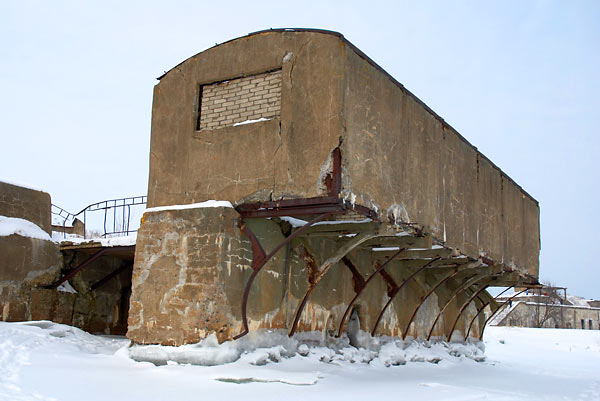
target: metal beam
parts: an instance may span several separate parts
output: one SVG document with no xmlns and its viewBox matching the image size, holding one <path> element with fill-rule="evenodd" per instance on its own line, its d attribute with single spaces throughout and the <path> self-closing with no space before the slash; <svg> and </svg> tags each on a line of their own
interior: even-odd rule
<svg viewBox="0 0 600 401">
<path fill-rule="evenodd" d="M 349 241 L 344 244 L 330 257 L 326 261 L 322 263 L 312 283 L 310 283 L 308 290 L 297 308 L 292 326 L 289 334 L 290 338 L 294 334 L 302 312 L 310 295 L 317 284 L 332 266 L 338 262 L 345 256 L 361 244 L 378 234 L 371 232 L 366 233 L 358 234 Z M 368 281 L 364 283 L 366 285 Z"/>
<path fill-rule="evenodd" d="M 92 290 L 94 290 L 100 287 L 106 283 L 126 269 L 133 268 L 133 262 L 129 263 L 126 263 L 121 266 L 100 280 L 98 281 L 89 288 Z"/>
<path fill-rule="evenodd" d="M 464 283 L 456 288 L 452 295 L 441 310 L 438 313 L 428 333 L 427 340 L 428 342 L 431 337 L 436 324 L 441 316 L 454 299 L 458 296 L 458 294 L 470 287 L 472 285 L 484 279 L 489 277 L 489 273 L 485 273 L 480 275 L 477 275 L 468 280 Z"/>
<path fill-rule="evenodd" d="M 96 252 L 90 257 L 83 262 L 78 266 L 71 271 L 66 275 L 52 284 L 51 283 L 50 288 L 55 288 L 61 285 L 61 284 L 75 276 L 76 274 L 95 261 L 99 258 L 104 254 L 107 253 L 110 248 L 105 247 Z"/>
<path fill-rule="evenodd" d="M 378 325 L 384 313 L 391 303 L 395 297 L 403 287 L 407 283 L 417 275 L 417 274 L 425 269 L 435 262 L 441 258 L 437 257 L 424 265 L 417 270 L 405 280 L 401 284 L 400 286 L 396 288 L 392 294 L 390 294 L 389 299 L 386 303 L 382 309 L 379 314 L 372 330 L 371 335 L 374 336 Z"/>
<path fill-rule="evenodd" d="M 242 314 L 243 332 L 234 337 L 234 340 L 242 337 L 248 333 L 249 331 L 247 319 L 247 301 L 252 284 L 257 275 L 265 264 L 284 246 L 300 235 L 303 231 L 319 221 L 324 219 L 333 214 L 331 211 L 318 216 L 280 242 L 268 255 L 264 256 L 264 251 L 260 245 L 257 247 L 253 244 L 253 250 L 252 273 L 245 287 L 242 302 Z M 249 232 L 252 233 L 250 229 L 246 227 L 245 230 L 242 228 L 245 233 Z M 250 236 L 251 242 L 253 236 L 257 243 L 258 241 L 253 233 L 251 238 Z M 258 251 L 259 255 L 255 255 L 255 250 Z M 243 223 L 241 227 L 245 227 Z"/>
<path fill-rule="evenodd" d="M 368 284 L 380 271 L 384 269 L 386 265 L 390 262 L 396 257 L 405 251 L 405 249 L 401 248 L 394 254 L 389 257 L 386 262 L 385 262 L 380 266 L 369 276 L 365 282 L 365 286 L 358 292 L 355 295 L 351 301 L 346 309 L 339 325 L 338 334 L 337 332 L 337 337 L 341 336 L 341 332 L 343 328 L 346 319 L 354 303 Z"/>
<path fill-rule="evenodd" d="M 489 321 L 494 315 L 513 299 L 517 296 L 524 292 L 528 290 L 530 288 L 526 288 L 521 291 L 515 294 L 507 300 L 492 313 L 490 315 L 485 321 L 482 327 L 480 338 L 479 337 L 480 341 L 483 337 L 483 334 L 486 326 Z"/>
<path fill-rule="evenodd" d="M 483 285 L 479 290 L 475 291 L 473 295 L 467 299 L 467 300 L 461 307 L 452 326 L 452 327 L 449 332 L 449 335 L 446 336 L 448 340 L 450 340 L 452 335 L 461 316 L 471 302 L 475 300 L 479 295 L 482 292 L 487 288 L 489 287 L 489 283 Z M 489 280 L 491 281 L 494 279 L 492 278 Z"/>
<path fill-rule="evenodd" d="M 492 297 L 488 302 L 482 303 L 482 305 L 478 308 L 476 313 L 474 317 L 472 318 L 470 322 L 467 330 L 465 333 L 464 340 L 466 341 L 470 332 L 471 329 L 476 319 L 483 310 L 491 303 L 510 289 L 515 287 L 513 286 L 515 285 L 508 287 L 500 293 L 495 297 Z"/>
<path fill-rule="evenodd" d="M 432 268 L 442 269 L 447 268 L 452 268 L 457 267 L 462 265 L 466 265 L 473 262 L 475 260 L 468 258 L 449 258 L 447 259 L 440 259 L 430 266 Z M 433 258 L 427 258 L 409 259 L 403 257 L 395 259 L 394 265 L 400 264 L 405 268 L 417 268 L 430 261 Z M 376 252 L 375 255 L 376 257 L 379 252 Z"/>
<path fill-rule="evenodd" d="M 433 294 L 434 291 L 444 283 L 449 280 L 456 276 L 459 272 L 464 271 L 464 268 L 457 267 L 455 270 L 448 275 L 442 278 L 432 286 L 429 290 L 425 295 L 421 297 L 420 302 L 414 310 L 402 335 L 402 339 L 405 339 L 411 324 L 415 317 L 418 311 L 428 297 Z"/>
<path fill-rule="evenodd" d="M 410 248 L 430 248 L 432 245 L 432 239 L 431 235 L 416 236 L 410 235 L 392 235 L 388 236 L 384 236 L 375 238 L 365 243 L 365 246 L 374 247 L 387 247 Z M 385 254 L 381 255 L 385 257 Z"/>
</svg>

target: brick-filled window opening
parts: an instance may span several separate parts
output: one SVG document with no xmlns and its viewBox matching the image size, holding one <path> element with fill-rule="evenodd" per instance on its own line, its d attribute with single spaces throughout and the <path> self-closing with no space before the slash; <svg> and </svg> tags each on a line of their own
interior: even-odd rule
<svg viewBox="0 0 600 401">
<path fill-rule="evenodd" d="M 212 130 L 249 121 L 274 118 L 280 116 L 281 96 L 281 70 L 269 72 L 201 86 L 199 92 L 199 103 L 196 130 Z"/>
</svg>

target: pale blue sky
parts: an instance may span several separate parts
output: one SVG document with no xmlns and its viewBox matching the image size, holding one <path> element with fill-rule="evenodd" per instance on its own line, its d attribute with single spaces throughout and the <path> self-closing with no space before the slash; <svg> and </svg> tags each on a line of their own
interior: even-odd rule
<svg viewBox="0 0 600 401">
<path fill-rule="evenodd" d="M 600 175 L 596 161 L 600 153 L 598 121 L 600 105 L 600 1 L 545 1 L 293 2 L 111 1 L 83 2 L 3 2 L 0 6 L 0 82 L 4 95 L 0 99 L 0 178 L 22 182 L 50 191 L 54 203 L 74 212 L 95 201 L 124 196 L 146 194 L 152 93 L 157 77 L 188 57 L 213 45 L 258 30 L 279 27 L 310 27 L 337 30 L 412 91 L 540 202 L 542 238 L 541 277 L 582 296 L 600 298 L 596 242 L 600 237 L 598 206 Z"/>
</svg>

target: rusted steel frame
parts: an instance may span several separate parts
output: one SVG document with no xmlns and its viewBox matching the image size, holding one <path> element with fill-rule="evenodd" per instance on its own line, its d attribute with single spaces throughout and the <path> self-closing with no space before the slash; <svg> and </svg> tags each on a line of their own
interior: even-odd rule
<svg viewBox="0 0 600 401">
<path fill-rule="evenodd" d="M 245 287 L 242 302 L 242 320 L 244 331 L 233 338 L 235 340 L 245 335 L 249 332 L 247 318 L 247 301 L 252 284 L 256 276 L 262 268 L 278 251 L 311 226 L 333 214 L 332 212 L 321 214 L 298 229 L 279 243 L 268 255 L 264 256 L 264 250 L 250 229 L 244 225 L 242 225 L 244 233 L 252 233 L 251 241 L 252 242 L 252 236 L 262 251 L 261 253 L 260 250 L 258 258 L 255 258 L 254 250 L 257 249 L 253 243 L 253 258 L 252 267 L 253 271 Z"/>
<path fill-rule="evenodd" d="M 389 297 L 393 297 L 398 292 L 401 287 L 399 288 L 392 276 L 384 270 L 380 270 L 380 274 L 386 283 L 388 287 L 388 292 L 387 292 Z"/>
<path fill-rule="evenodd" d="M 502 309 L 502 308 L 516 297 L 522 293 L 528 290 L 530 288 L 526 288 L 521 291 L 515 294 L 508 299 L 501 305 L 492 313 L 490 315 L 485 321 L 482 327 L 481 333 L 479 339 L 481 340 L 483 337 L 484 331 L 487 324 L 496 313 Z"/>
<path fill-rule="evenodd" d="M 403 287 L 405 285 L 419 273 L 437 261 L 441 259 L 441 257 L 436 257 L 421 267 L 412 274 L 406 279 L 396 288 L 394 290 L 389 296 L 388 300 L 380 312 L 377 318 L 373 328 L 370 335 L 374 336 L 378 325 L 383 316 L 383 315 L 395 297 Z"/>
<path fill-rule="evenodd" d="M 463 313 L 467 308 L 475 299 L 479 297 L 480 296 L 478 295 L 491 285 L 488 283 L 484 285 L 479 289 L 480 290 L 475 291 L 473 295 L 470 297 L 468 299 L 461 307 L 452 326 L 452 327 L 449 332 L 449 335 L 446 336 L 447 339 L 450 340 L 458 322 L 460 318 Z"/>
<path fill-rule="evenodd" d="M 342 257 L 342 261 L 348 268 L 351 272 L 353 276 L 353 288 L 355 292 L 358 292 L 363 289 L 365 285 L 365 281 L 364 279 L 350 259 L 346 256 Z"/>
<path fill-rule="evenodd" d="M 263 209 L 281 209 L 303 207 L 321 206 L 325 205 L 340 204 L 340 198 L 333 196 L 327 196 L 325 197 L 317 197 L 293 199 L 287 199 L 275 201 L 268 201 L 249 203 L 244 203 L 236 206 L 236 210 L 241 213 Z"/>
<path fill-rule="evenodd" d="M 339 248 L 334 255 L 329 258 L 323 263 L 314 279 L 314 281 L 310 282 L 309 288 L 296 310 L 294 320 L 290 331 L 288 335 L 291 337 L 295 333 L 300 317 L 310 295 L 315 287 L 332 265 L 338 262 L 351 251 L 364 242 L 376 236 L 372 233 L 366 232 L 357 235 L 348 242 Z M 365 285 L 368 283 L 368 279 Z"/>
<path fill-rule="evenodd" d="M 472 326 L 479 315 L 490 303 L 494 301 L 499 297 L 512 288 L 514 288 L 515 285 L 508 287 L 501 292 L 495 297 L 491 298 L 488 302 L 482 303 L 482 305 L 478 308 L 476 313 L 475 315 L 470 322 L 467 330 L 465 334 L 464 340 L 466 341 L 471 330 Z"/>
<path fill-rule="evenodd" d="M 420 302 L 414 310 L 402 335 L 402 339 L 405 339 L 408 333 L 408 331 L 412 322 L 416 316 L 420 308 L 424 303 L 426 299 L 434 293 L 436 289 L 446 282 L 454 277 L 459 273 L 463 271 L 463 269 L 458 269 L 451 273 L 447 276 L 441 279 L 433 286 L 429 290 L 423 298 L 422 296 Z"/>
<path fill-rule="evenodd" d="M 50 288 L 55 288 L 61 285 L 61 284 L 75 276 L 76 274 L 95 261 L 110 249 L 105 247 L 101 249 L 95 253 L 66 275 L 50 285 Z"/>
<path fill-rule="evenodd" d="M 365 282 L 365 286 L 358 292 L 355 295 L 349 304 L 344 313 L 340 322 L 337 337 L 340 337 L 344 324 L 349 313 L 353 305 L 364 289 L 368 284 L 380 271 L 384 269 L 387 264 L 389 263 L 399 255 L 404 252 L 408 248 L 400 248 L 397 252 L 392 255 L 380 266 L 369 276 Z"/>
<path fill-rule="evenodd" d="M 335 204 L 333 205 L 327 205 L 310 207 L 288 208 L 284 209 L 260 210 L 244 212 L 240 213 L 243 218 L 260 218 L 284 216 L 302 216 L 329 213 L 336 213 L 340 214 L 346 211 L 341 204 Z"/>
<path fill-rule="evenodd" d="M 253 270 L 257 270 L 259 265 L 263 262 L 266 257 L 266 254 L 263 248 L 258 239 L 249 227 L 248 227 L 242 222 L 240 229 L 249 239 L 252 247 L 252 262 L 251 266 Z"/>
<path fill-rule="evenodd" d="M 131 263 L 126 263 L 121 266 L 91 286 L 91 290 L 94 290 L 100 287 L 125 270 L 133 267 L 133 262 L 129 262 Z"/>
<path fill-rule="evenodd" d="M 436 324 L 441 316 L 454 299 L 463 291 L 470 287 L 472 285 L 482 280 L 491 277 L 488 275 L 484 275 L 482 276 L 476 276 L 463 283 L 463 285 L 457 287 L 452 295 L 441 310 L 438 313 L 428 333 L 427 340 L 428 342 L 431 337 Z"/>
<path fill-rule="evenodd" d="M 343 204 L 346 209 L 352 210 L 366 217 L 376 220 L 378 217 L 377 213 L 373 210 L 364 206 L 356 204 L 354 204 L 351 202 L 347 200 L 343 200 Z"/>
</svg>

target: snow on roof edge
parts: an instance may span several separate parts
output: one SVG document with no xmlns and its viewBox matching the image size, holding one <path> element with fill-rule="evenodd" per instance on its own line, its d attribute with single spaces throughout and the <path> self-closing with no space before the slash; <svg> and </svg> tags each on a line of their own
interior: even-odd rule
<svg viewBox="0 0 600 401">
<path fill-rule="evenodd" d="M 27 183 L 19 182 L 12 180 L 8 180 L 1 177 L 0 178 L 0 182 L 3 183 L 20 187 L 36 191 L 47 193 L 49 193 L 49 191 L 40 188 L 35 186 L 33 186 Z"/>
</svg>

